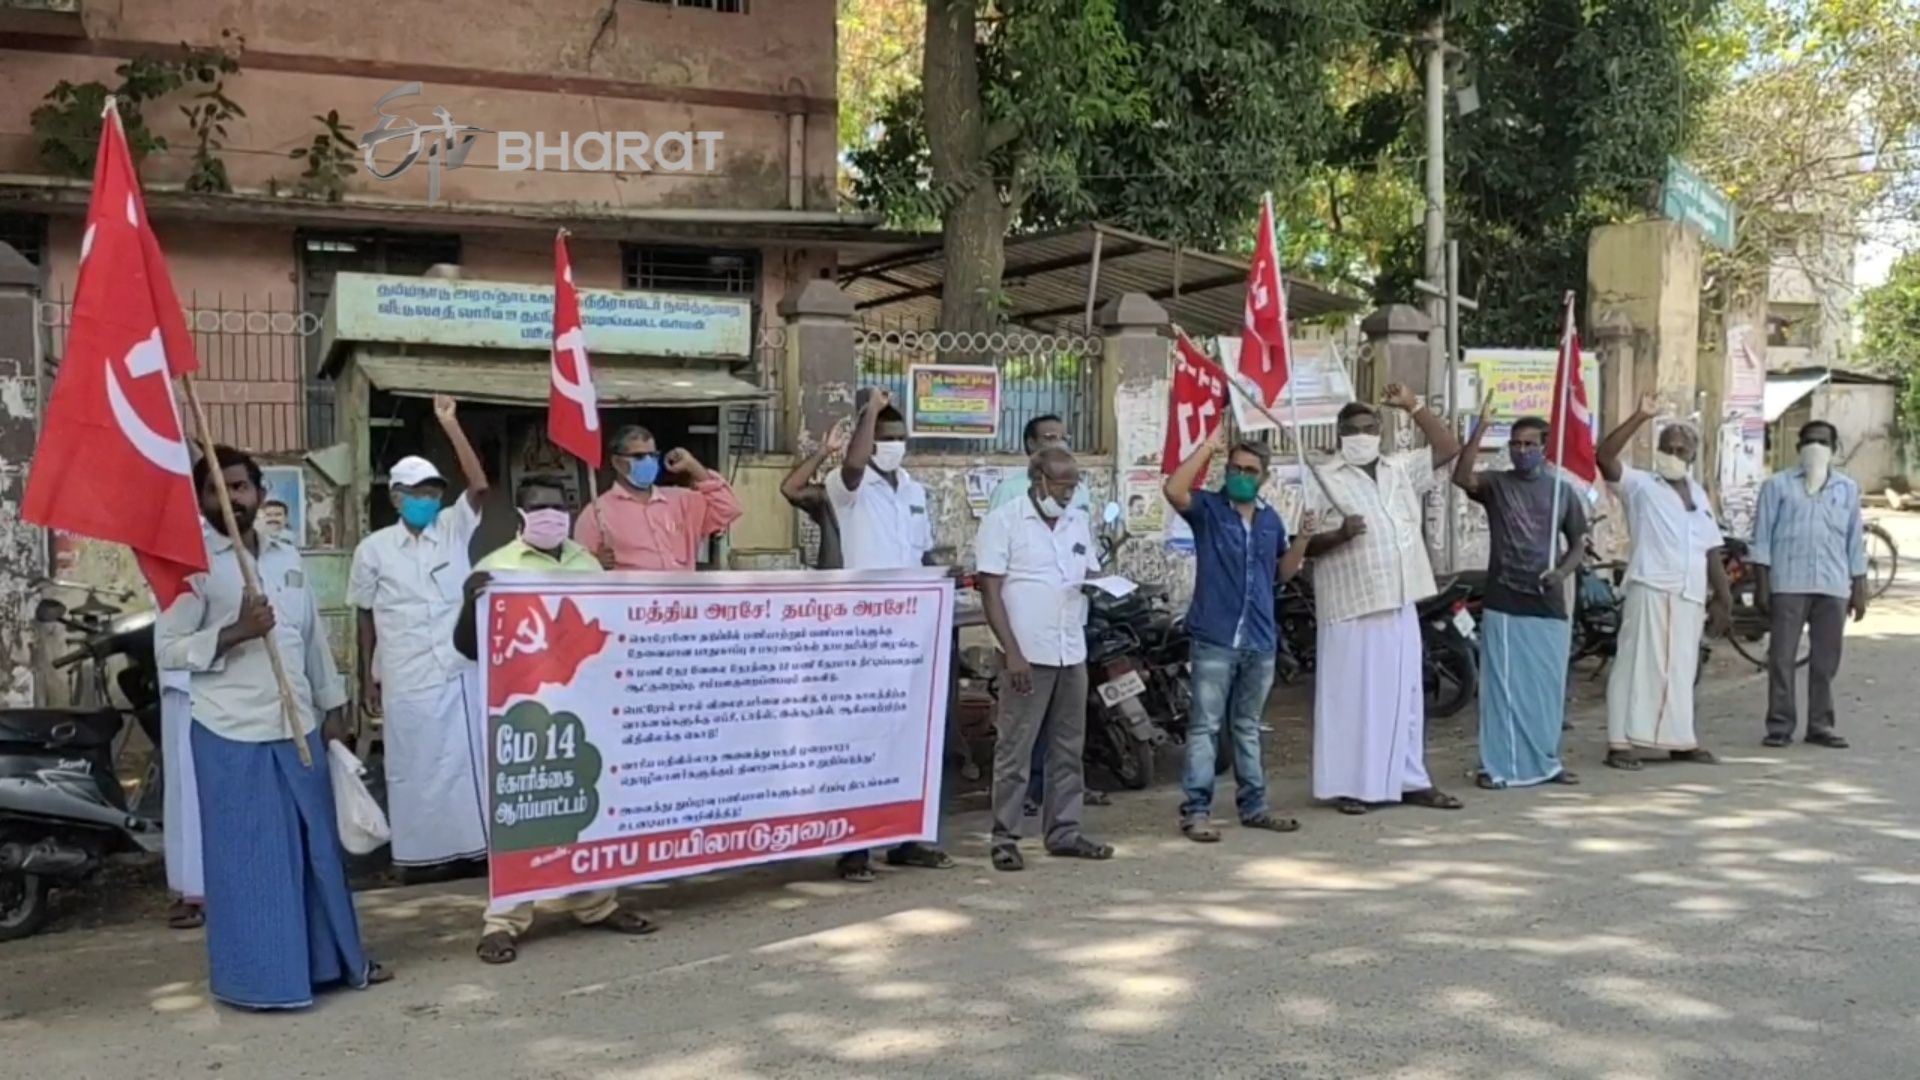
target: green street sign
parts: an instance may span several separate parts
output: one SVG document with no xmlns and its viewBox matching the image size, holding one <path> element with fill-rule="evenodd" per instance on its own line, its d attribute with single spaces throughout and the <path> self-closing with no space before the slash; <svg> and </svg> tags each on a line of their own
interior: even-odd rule
<svg viewBox="0 0 1920 1080">
<path fill-rule="evenodd" d="M 1707 242 L 1725 251 L 1734 248 L 1736 212 L 1731 200 L 1684 163 L 1675 158 L 1670 158 L 1663 190 L 1661 213 L 1665 218 L 1698 228 Z"/>
</svg>

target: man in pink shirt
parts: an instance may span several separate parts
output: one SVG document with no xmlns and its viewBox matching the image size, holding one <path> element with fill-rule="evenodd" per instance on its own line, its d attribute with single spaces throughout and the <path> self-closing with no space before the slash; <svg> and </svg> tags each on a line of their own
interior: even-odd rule
<svg viewBox="0 0 1920 1080">
<path fill-rule="evenodd" d="M 693 571 L 701 540 L 722 534 L 743 513 L 737 497 L 723 478 L 709 471 L 686 450 L 676 448 L 661 459 L 651 432 L 633 425 L 619 430 L 610 443 L 610 463 L 617 483 L 577 519 L 574 540 L 597 556 L 608 570 Z M 663 471 L 689 479 L 689 488 L 655 486 Z"/>
</svg>

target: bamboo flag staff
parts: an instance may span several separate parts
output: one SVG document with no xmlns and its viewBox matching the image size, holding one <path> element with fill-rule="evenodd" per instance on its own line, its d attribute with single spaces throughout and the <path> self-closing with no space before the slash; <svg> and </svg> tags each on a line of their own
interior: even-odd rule
<svg viewBox="0 0 1920 1080">
<path fill-rule="evenodd" d="M 181 376 L 181 382 L 194 417 L 198 440 L 218 497 L 224 530 L 234 547 L 237 562 L 243 576 L 243 597 L 265 596 L 254 556 L 244 545 L 224 473 L 219 464 L 208 421 L 191 376 Z M 289 736 L 294 741 L 302 766 L 312 768 L 312 754 L 300 729 L 298 711 L 274 632 L 270 631 L 262 638 L 279 691 L 283 717 Z"/>
</svg>

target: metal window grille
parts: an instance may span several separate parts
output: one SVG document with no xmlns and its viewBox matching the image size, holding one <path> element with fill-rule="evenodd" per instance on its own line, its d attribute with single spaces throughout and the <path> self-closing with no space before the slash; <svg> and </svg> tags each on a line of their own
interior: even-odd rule
<svg viewBox="0 0 1920 1080">
<path fill-rule="evenodd" d="M 758 250 L 638 245 L 622 245 L 623 279 L 626 288 L 661 292 L 744 297 L 753 302 L 754 352 L 751 379 L 773 394 L 760 406 L 731 407 L 723 410 L 730 450 L 735 456 L 773 451 L 779 445 L 780 387 L 785 351 L 784 327 L 764 325 L 760 298 L 762 261 Z"/>
</svg>

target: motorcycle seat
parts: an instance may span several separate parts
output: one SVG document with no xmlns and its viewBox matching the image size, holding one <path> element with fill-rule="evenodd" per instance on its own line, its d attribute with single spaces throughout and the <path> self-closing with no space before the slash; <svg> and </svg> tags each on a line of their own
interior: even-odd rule
<svg viewBox="0 0 1920 1080">
<path fill-rule="evenodd" d="M 74 709 L 36 708 L 0 711 L 0 744 L 22 744 L 53 749 L 97 749 L 110 746 L 122 729 L 123 717 L 114 710 L 91 711 Z"/>
</svg>

